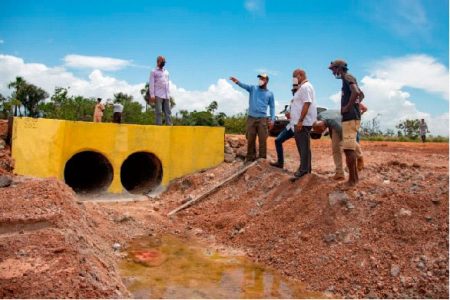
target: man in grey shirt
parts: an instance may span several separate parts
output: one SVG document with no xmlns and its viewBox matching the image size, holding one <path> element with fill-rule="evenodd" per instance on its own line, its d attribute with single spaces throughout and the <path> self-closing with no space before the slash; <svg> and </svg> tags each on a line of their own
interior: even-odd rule
<svg viewBox="0 0 450 300">
<path fill-rule="evenodd" d="M 165 125 L 172 125 L 171 116 L 170 103 L 169 80 L 169 72 L 164 68 L 166 61 L 163 56 L 157 56 L 157 67 L 153 69 L 150 75 L 149 84 L 150 102 L 155 104 L 156 124 L 158 125 L 162 125 L 162 112 L 165 116 Z"/>
<path fill-rule="evenodd" d="M 343 165 L 342 160 L 342 117 L 340 111 L 336 110 L 326 110 L 318 114 L 317 119 L 313 124 L 313 132 L 316 133 L 321 134 L 328 128 L 332 142 L 332 152 L 336 170 L 335 169 L 335 174 L 332 178 L 336 180 L 344 180 L 345 178 Z M 363 157 L 360 145 L 358 142 L 356 145 L 355 151 L 357 158 L 357 163 L 358 171 L 361 171 L 363 167 Z"/>
</svg>

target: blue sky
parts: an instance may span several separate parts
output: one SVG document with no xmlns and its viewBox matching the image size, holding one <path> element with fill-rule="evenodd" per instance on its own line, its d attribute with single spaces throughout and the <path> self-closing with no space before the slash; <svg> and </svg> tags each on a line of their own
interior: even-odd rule
<svg viewBox="0 0 450 300">
<path fill-rule="evenodd" d="M 256 75 L 260 69 L 267 71 L 271 78 L 269 86 L 280 106 L 289 100 L 292 70 L 298 67 L 305 69 L 316 90 L 319 106 L 336 107 L 333 96 L 339 89 L 340 83 L 331 76 L 327 66 L 332 59 L 343 58 L 349 62 L 350 70 L 364 86 L 372 78 L 388 81 L 384 86 L 391 90 L 387 95 L 398 92 L 402 95 L 396 108 L 401 110 L 406 101 L 414 104 L 414 110 L 404 116 L 420 116 L 446 118 L 448 128 L 448 81 L 445 87 L 442 83 L 448 77 L 449 37 L 448 0 L 398 0 L 358 1 L 354 0 L 280 1 L 245 0 L 235 1 L 92 1 L 16 1 L 2 0 L 0 15 L 0 55 L 23 59 L 23 74 L 29 74 L 32 82 L 31 64 L 42 64 L 53 72 L 64 71 L 91 85 L 95 77 L 100 81 L 112 78 L 130 87 L 145 82 L 158 54 L 164 54 L 167 59 L 167 67 L 171 74 L 171 80 L 177 89 L 179 108 L 200 108 L 187 102 L 198 101 L 200 106 L 209 100 L 201 97 L 219 97 L 219 107 L 234 113 L 227 105 L 245 96 L 238 88 L 230 87 L 222 80 L 232 75 L 247 83 L 256 83 Z M 68 64 L 67 55 L 89 56 L 118 59 L 124 63 L 120 66 L 107 67 L 93 63 L 91 67 L 77 61 Z M 378 99 L 375 86 L 366 86 L 369 91 L 374 91 L 368 101 L 374 109 L 379 107 L 379 101 L 389 101 L 390 97 Z M 428 86 L 416 81 L 423 76 L 432 77 Z M 392 73 L 400 69 L 406 73 L 394 76 L 383 74 L 385 69 Z M 406 64 L 404 68 L 389 69 L 398 62 Z M 385 118 L 401 118 L 402 115 L 390 115 L 384 111 Z M 419 67 L 408 70 L 408 65 Z M 433 82 L 441 82 L 437 88 Z M 68 78 L 62 85 L 70 83 Z M 243 99 L 243 109 L 247 105 Z"/>
</svg>

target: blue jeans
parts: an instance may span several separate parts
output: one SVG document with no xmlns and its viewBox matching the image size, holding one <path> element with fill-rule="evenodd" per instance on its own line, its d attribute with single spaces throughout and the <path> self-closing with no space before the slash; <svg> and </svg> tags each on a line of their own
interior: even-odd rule
<svg viewBox="0 0 450 300">
<path fill-rule="evenodd" d="M 155 112 L 156 116 L 156 125 L 162 125 L 162 113 L 164 113 L 165 117 L 165 124 L 168 125 L 172 125 L 171 117 L 170 104 L 170 100 L 157 97 L 156 98 Z"/>
<path fill-rule="evenodd" d="M 294 137 L 294 133 L 292 130 L 284 128 L 280 133 L 275 140 L 275 143 L 278 160 L 278 163 L 283 164 L 284 164 L 284 157 L 283 148 L 282 144 L 287 140 Z"/>
</svg>

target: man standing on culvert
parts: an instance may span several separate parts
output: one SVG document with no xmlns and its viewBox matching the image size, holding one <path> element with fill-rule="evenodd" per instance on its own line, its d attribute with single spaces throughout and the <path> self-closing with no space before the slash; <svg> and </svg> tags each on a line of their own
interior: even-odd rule
<svg viewBox="0 0 450 300">
<path fill-rule="evenodd" d="M 270 114 L 269 129 L 271 129 L 274 123 L 275 115 L 274 95 L 267 87 L 269 79 L 268 74 L 257 74 L 258 81 L 258 85 L 249 85 L 242 83 L 234 77 L 230 77 L 230 80 L 249 92 L 249 106 L 247 122 L 246 135 L 248 141 L 246 162 L 254 161 L 256 158 L 256 136 L 258 136 L 259 150 L 259 158 L 266 158 L 267 154 L 268 122 L 267 113 L 267 107 L 270 106 Z"/>
<path fill-rule="evenodd" d="M 153 69 L 150 75 L 149 84 L 150 102 L 155 104 L 156 125 L 162 125 L 162 112 L 165 116 L 165 125 L 172 125 L 170 105 L 169 78 L 169 72 L 164 68 L 166 61 L 163 56 L 157 56 L 157 67 Z"/>
<path fill-rule="evenodd" d="M 360 125 L 361 115 L 359 105 L 356 101 L 361 92 L 358 87 L 356 79 L 349 73 L 347 63 L 343 60 L 335 60 L 330 63 L 329 67 L 336 79 L 342 79 L 341 109 L 342 121 L 342 133 L 343 141 L 342 145 L 346 158 L 346 162 L 349 172 L 349 178 L 347 183 L 347 187 L 353 187 L 358 183 L 357 156 L 355 151 L 356 147 L 356 136 Z"/>
</svg>

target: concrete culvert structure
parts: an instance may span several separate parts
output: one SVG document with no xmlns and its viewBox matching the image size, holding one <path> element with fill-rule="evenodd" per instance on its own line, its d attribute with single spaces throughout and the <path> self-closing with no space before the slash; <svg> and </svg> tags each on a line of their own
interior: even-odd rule
<svg viewBox="0 0 450 300">
<path fill-rule="evenodd" d="M 66 163 L 64 171 L 64 177 L 66 184 L 70 186 L 76 193 L 93 193 L 106 191 L 110 185 L 113 179 L 113 167 L 106 157 L 100 153 L 92 151 L 85 151 L 73 155 Z"/>
<path fill-rule="evenodd" d="M 156 155 L 146 152 L 137 152 L 128 156 L 128 157 L 123 163 L 121 167 L 121 182 L 124 188 L 129 192 L 135 194 L 139 194 L 148 193 L 161 184 L 163 173 L 162 164 Z"/>
</svg>

